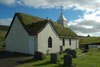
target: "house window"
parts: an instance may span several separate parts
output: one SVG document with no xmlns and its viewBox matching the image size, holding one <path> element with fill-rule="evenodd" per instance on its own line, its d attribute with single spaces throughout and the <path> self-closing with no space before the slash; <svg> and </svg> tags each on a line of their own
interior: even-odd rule
<svg viewBox="0 0 100 67">
<path fill-rule="evenodd" d="M 52 38 L 50 36 L 48 39 L 48 48 L 52 48 Z"/>
<path fill-rule="evenodd" d="M 65 45 L 65 39 L 63 37 L 62 43 L 64 47 Z"/>
<path fill-rule="evenodd" d="M 69 39 L 69 45 L 71 45 L 71 39 Z"/>
</svg>

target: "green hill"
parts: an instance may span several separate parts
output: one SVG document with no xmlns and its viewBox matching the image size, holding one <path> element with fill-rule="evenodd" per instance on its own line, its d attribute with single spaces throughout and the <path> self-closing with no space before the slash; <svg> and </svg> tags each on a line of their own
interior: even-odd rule
<svg viewBox="0 0 100 67">
<path fill-rule="evenodd" d="M 6 26 L 0 25 L 0 39 L 3 39 L 5 36 L 9 27 L 10 26 Z"/>
<path fill-rule="evenodd" d="M 85 45 L 93 44 L 91 45 L 96 44 L 100 44 L 100 37 L 84 37 L 86 38 L 81 38 L 79 39 L 79 43 L 80 47 L 83 47 Z"/>
<path fill-rule="evenodd" d="M 81 38 L 79 39 L 79 43 L 80 45 L 89 44 L 96 44 L 100 43 L 100 37 L 87 37 L 85 38 Z"/>
</svg>

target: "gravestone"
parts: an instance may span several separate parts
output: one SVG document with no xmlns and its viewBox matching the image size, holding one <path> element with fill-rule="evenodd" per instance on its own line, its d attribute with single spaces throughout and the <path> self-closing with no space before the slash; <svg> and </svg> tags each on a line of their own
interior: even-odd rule
<svg viewBox="0 0 100 67">
<path fill-rule="evenodd" d="M 36 53 L 35 51 L 34 58 L 34 59 L 41 60 L 45 59 L 45 57 L 43 53 L 38 51 Z"/>
<path fill-rule="evenodd" d="M 63 52 L 63 46 L 60 46 L 60 54 L 64 53 Z"/>
<path fill-rule="evenodd" d="M 57 63 L 58 61 L 58 54 L 56 53 L 51 53 L 50 56 L 50 62 L 53 63 Z"/>
<path fill-rule="evenodd" d="M 75 62 L 72 67 L 76 67 L 76 66 Z"/>
<path fill-rule="evenodd" d="M 67 53 L 71 55 L 72 55 L 73 58 L 76 58 L 76 51 L 74 50 L 69 50 Z"/>
<path fill-rule="evenodd" d="M 93 67 L 96 67 L 96 65 L 93 65 Z"/>
<path fill-rule="evenodd" d="M 50 54 L 50 49 L 48 49 L 47 52 L 47 54 Z"/>
<path fill-rule="evenodd" d="M 64 66 L 72 66 L 72 56 L 68 54 L 69 55 L 64 55 Z"/>
<path fill-rule="evenodd" d="M 89 51 L 89 46 L 86 44 L 84 48 L 83 54 L 84 53 Z"/>
<path fill-rule="evenodd" d="M 85 60 L 86 59 L 84 55 L 82 59 Z"/>
<path fill-rule="evenodd" d="M 76 51 L 74 50 L 72 50 L 72 54 L 70 54 L 74 57 L 72 58 L 76 58 Z"/>
<path fill-rule="evenodd" d="M 68 48 L 67 49 L 66 48 L 64 52 L 68 52 L 72 50 Z"/>
</svg>

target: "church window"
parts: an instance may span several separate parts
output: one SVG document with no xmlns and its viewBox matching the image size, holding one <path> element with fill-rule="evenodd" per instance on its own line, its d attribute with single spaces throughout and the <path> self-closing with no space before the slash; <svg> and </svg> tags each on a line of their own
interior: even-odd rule
<svg viewBox="0 0 100 67">
<path fill-rule="evenodd" d="M 69 45 L 71 45 L 71 39 L 69 39 Z"/>
<path fill-rule="evenodd" d="M 52 48 L 52 38 L 50 36 L 48 39 L 48 48 Z"/>
<path fill-rule="evenodd" d="M 62 41 L 63 45 L 64 47 L 65 45 L 65 41 L 64 37 Z"/>
</svg>

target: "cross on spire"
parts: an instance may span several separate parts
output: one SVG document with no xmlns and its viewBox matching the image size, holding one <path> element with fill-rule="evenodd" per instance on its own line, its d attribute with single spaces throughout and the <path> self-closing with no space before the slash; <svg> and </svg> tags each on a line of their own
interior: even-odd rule
<svg viewBox="0 0 100 67">
<path fill-rule="evenodd" d="M 61 13 L 63 13 L 63 6 L 61 4 Z"/>
</svg>

